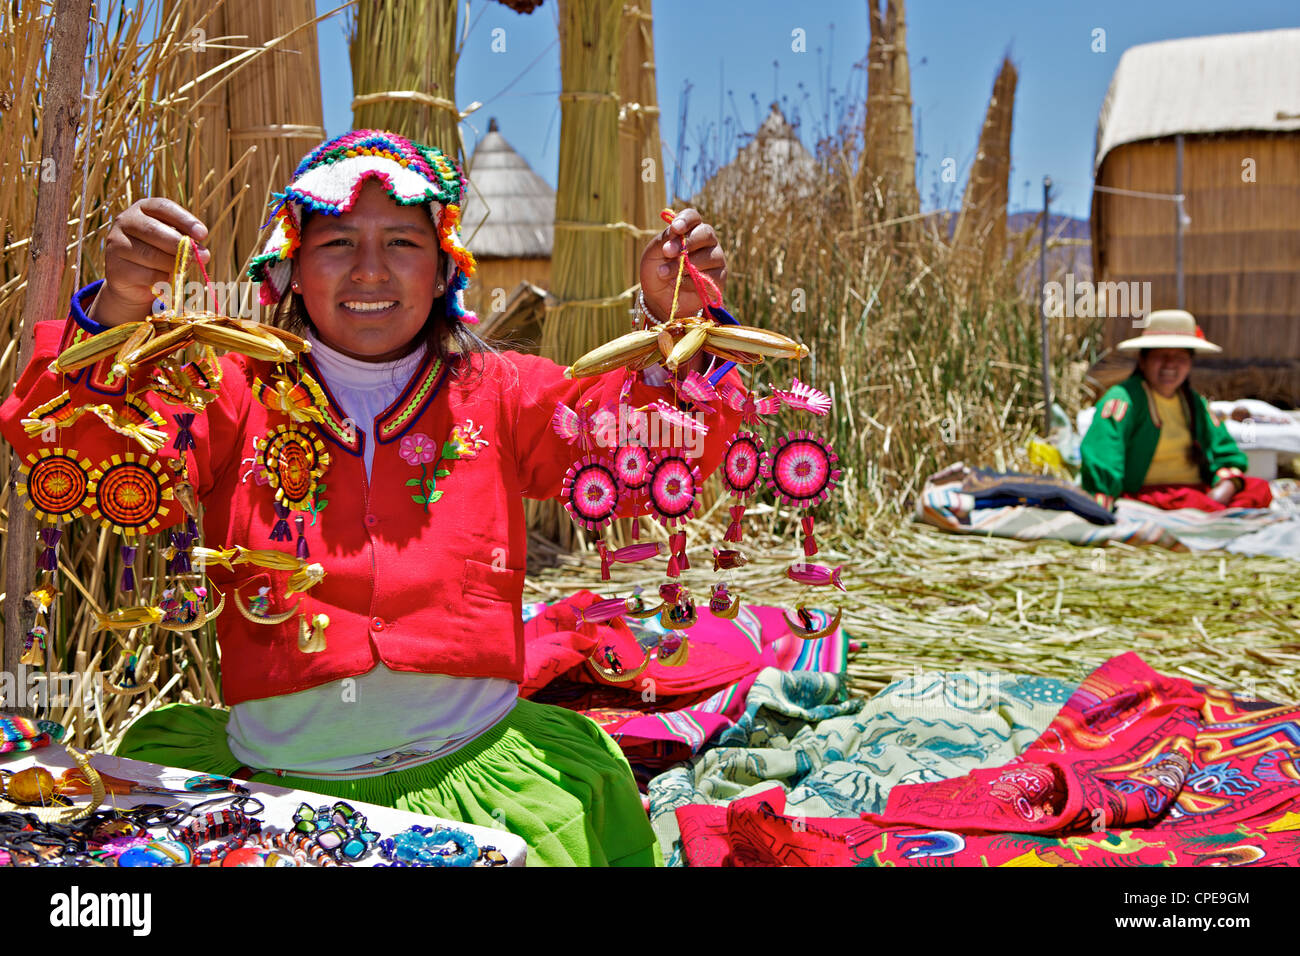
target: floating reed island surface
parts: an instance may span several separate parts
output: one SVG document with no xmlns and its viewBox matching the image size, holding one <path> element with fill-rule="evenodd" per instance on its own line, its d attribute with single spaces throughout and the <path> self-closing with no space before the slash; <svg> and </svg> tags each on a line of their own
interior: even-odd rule
<svg viewBox="0 0 1300 956">
<path fill-rule="evenodd" d="M 745 604 L 844 608 L 843 626 L 858 646 L 849 656 L 848 673 L 852 693 L 868 696 L 898 678 L 920 672 L 978 670 L 1080 681 L 1106 659 L 1133 650 L 1159 672 L 1275 702 L 1300 702 L 1300 577 L 1292 560 L 1214 552 L 1185 553 L 1115 544 L 1089 550 L 1059 541 L 1031 542 L 949 535 L 922 525 L 881 526 L 866 536 L 849 535 L 819 523 L 820 553 L 812 560 L 832 567 L 843 564 L 847 592 L 799 587 L 783 576 L 793 557 L 790 542 L 759 532 L 741 545 L 752 559 L 726 579 Z M 595 555 L 553 554 L 555 564 L 530 576 L 526 600 L 553 600 L 585 587 L 608 596 L 628 595 L 634 586 L 654 579 L 645 566 L 614 565 L 611 582 L 601 582 Z M 690 540 L 693 569 L 682 575 L 698 602 L 720 578 L 709 572 L 708 545 L 721 537 L 701 528 Z"/>
</svg>

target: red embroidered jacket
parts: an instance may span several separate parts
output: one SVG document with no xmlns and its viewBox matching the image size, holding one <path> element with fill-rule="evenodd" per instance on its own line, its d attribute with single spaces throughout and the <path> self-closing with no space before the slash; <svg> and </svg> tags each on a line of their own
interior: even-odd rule
<svg viewBox="0 0 1300 956">
<path fill-rule="evenodd" d="M 429 356 L 398 398 L 373 424 L 349 428 L 331 399 L 324 409 L 325 425 L 305 424 L 319 435 L 332 460 L 322 476 L 326 506 L 305 528 L 311 561 L 323 564 L 326 578 L 307 592 L 284 596 L 289 573 L 238 563 L 232 571 L 210 563 L 207 574 L 228 604 L 217 624 L 222 650 L 223 693 L 228 704 L 286 694 L 369 671 L 381 661 L 393 670 L 523 680 L 524 648 L 521 608 L 527 538 L 522 498 L 555 498 L 576 452 L 549 425 L 558 401 L 576 409 L 590 398 L 617 403 L 623 373 L 570 381 L 558 365 L 538 357 L 503 352 L 484 356 L 483 374 L 454 375 Z M 187 452 L 192 483 L 205 507 L 202 544 L 213 549 L 233 545 L 295 553 L 297 528 L 289 541 L 269 540 L 276 519 L 273 489 L 249 476 L 255 441 L 290 420 L 252 398 L 253 379 L 271 382 L 272 366 L 237 355 L 225 356 L 219 396 L 191 425 L 196 448 Z M 62 349 L 87 333 L 71 320 L 37 324 L 35 356 L 0 411 L 0 430 L 23 460 L 52 445 L 25 433 L 19 421 L 67 388 L 73 405 L 106 403 L 120 408 L 126 383 L 108 381 L 111 358 L 74 374 L 56 376 L 46 368 Z M 423 470 L 401 457 L 403 436 L 427 435 L 440 453 L 454 426 L 471 422 L 486 443 L 472 459 L 429 462 L 423 476 L 432 479 L 438 467 L 451 473 L 435 479 L 440 498 L 426 506 L 411 500 Z M 55 443 L 96 465 L 116 455 L 144 452 L 138 444 L 87 414 L 59 432 Z M 740 426 L 740 416 L 718 401 L 699 462 L 702 477 L 718 466 L 726 439 Z M 279 625 L 252 623 L 229 606 L 234 592 L 246 603 L 270 584 L 270 616 L 296 608 L 298 612 Z M 326 650 L 312 655 L 298 651 L 299 617 L 327 614 Z M 168 443 L 152 457 L 174 462 L 175 413 L 187 410 L 145 393 L 168 423 Z M 630 400 L 637 407 L 666 395 L 638 381 Z M 183 522 L 185 515 L 177 501 L 166 501 L 160 529 Z M 368 481 L 362 455 L 364 441 L 378 443 Z M 303 364 L 329 395 L 327 384 L 306 356 Z"/>
</svg>

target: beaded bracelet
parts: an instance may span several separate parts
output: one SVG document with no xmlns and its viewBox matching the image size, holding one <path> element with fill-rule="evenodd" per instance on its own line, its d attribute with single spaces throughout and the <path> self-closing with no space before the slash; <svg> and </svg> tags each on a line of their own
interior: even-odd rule
<svg viewBox="0 0 1300 956">
<path fill-rule="evenodd" d="M 270 851 L 289 853 L 299 865 L 309 862 L 317 866 L 325 867 L 338 866 L 350 866 L 350 863 L 338 861 L 326 850 L 316 844 L 310 835 L 290 831 L 263 835 L 253 846 L 260 847 Z"/>
<path fill-rule="evenodd" d="M 408 867 L 468 867 L 474 865 L 480 855 L 477 844 L 471 834 L 457 828 L 441 827 L 434 829 L 414 824 L 408 829 L 383 840 L 379 844 L 381 856 L 391 862 L 375 866 Z M 454 852 L 448 850 L 447 846 L 455 846 Z"/>
<path fill-rule="evenodd" d="M 246 814 L 240 810 L 223 809 L 218 811 L 205 813 L 202 820 L 196 820 L 178 832 L 173 831 L 173 838 L 189 847 L 194 855 L 194 865 L 205 866 L 222 861 L 229 852 L 244 845 L 250 836 L 261 831 L 261 821 Z M 224 841 L 216 848 L 199 850 L 199 846 L 218 840 Z"/>
</svg>

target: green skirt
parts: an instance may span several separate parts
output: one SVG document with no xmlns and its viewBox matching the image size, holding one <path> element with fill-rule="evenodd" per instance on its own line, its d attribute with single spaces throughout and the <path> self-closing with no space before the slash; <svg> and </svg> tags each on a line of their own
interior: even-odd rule
<svg viewBox="0 0 1300 956">
<path fill-rule="evenodd" d="M 510 714 L 486 733 L 450 755 L 415 767 L 361 779 L 333 780 L 257 773 L 250 780 L 472 824 L 508 830 L 527 841 L 529 866 L 662 866 L 662 857 L 626 759 L 611 738 L 589 718 L 565 709 L 520 699 Z M 173 704 L 146 715 L 129 728 L 117 750 L 117 755 L 162 765 L 227 776 L 242 767 L 227 745 L 226 728 L 230 713 L 194 705 Z"/>
</svg>

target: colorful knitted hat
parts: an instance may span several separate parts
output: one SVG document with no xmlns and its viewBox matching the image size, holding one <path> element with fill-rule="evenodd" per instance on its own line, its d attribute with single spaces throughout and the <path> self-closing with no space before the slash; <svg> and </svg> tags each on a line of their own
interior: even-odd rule
<svg viewBox="0 0 1300 956">
<path fill-rule="evenodd" d="M 448 255 L 448 316 L 475 323 L 478 317 L 465 308 L 463 293 L 476 267 L 474 258 L 460 238 L 461 212 L 467 184 L 458 166 L 438 149 L 418 144 L 392 132 L 376 130 L 354 130 L 320 145 L 302 160 L 285 192 L 274 194 L 278 201 L 270 219 L 275 225 L 261 253 L 251 261 L 248 276 L 261 284 L 260 301 L 269 306 L 279 301 L 290 285 L 291 260 L 300 244 L 304 209 L 335 216 L 351 210 L 367 177 L 379 180 L 393 200 L 401 205 L 426 204 L 437 230 L 441 247 Z"/>
</svg>

